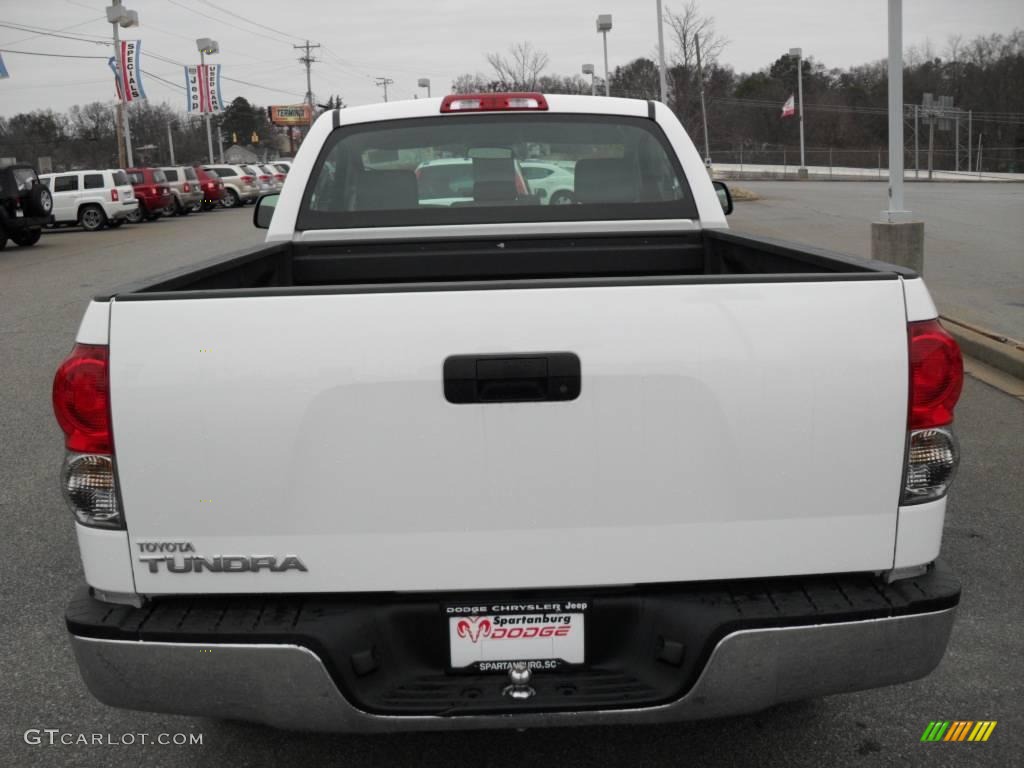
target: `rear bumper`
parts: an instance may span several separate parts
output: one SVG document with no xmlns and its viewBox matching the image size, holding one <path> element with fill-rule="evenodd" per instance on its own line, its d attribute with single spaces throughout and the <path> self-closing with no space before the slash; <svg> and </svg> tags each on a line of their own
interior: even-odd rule
<svg viewBox="0 0 1024 768">
<path fill-rule="evenodd" d="M 525 703 L 503 698 L 504 676 L 445 674 L 442 664 L 432 664 L 414 616 L 423 609 L 440 630 L 439 600 L 395 596 L 390 603 L 338 598 L 313 598 L 189 600 L 163 607 L 113 607 L 83 595 L 69 606 L 67 618 L 74 652 L 87 687 L 102 703 L 131 709 L 253 721 L 293 730 L 379 732 L 387 731 L 665 722 L 749 713 L 787 701 L 895 684 L 925 677 L 940 661 L 947 645 L 959 596 L 959 583 L 941 567 L 916 580 L 867 588 L 864 575 L 706 586 L 669 585 L 594 596 L 594 635 L 587 635 L 592 669 L 535 674 L 536 696 Z M 625 622 L 611 654 L 602 657 L 601 644 L 608 644 L 601 612 Z M 661 651 L 673 636 L 681 641 L 682 655 L 667 659 Z M 412 652 L 405 634 L 421 639 Z M 644 696 L 645 686 L 660 697 Z"/>
</svg>

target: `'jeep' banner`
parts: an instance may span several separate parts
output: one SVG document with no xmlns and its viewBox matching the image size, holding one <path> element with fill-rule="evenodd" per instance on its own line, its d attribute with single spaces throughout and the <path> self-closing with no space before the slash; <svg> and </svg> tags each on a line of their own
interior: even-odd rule
<svg viewBox="0 0 1024 768">
<path fill-rule="evenodd" d="M 130 102 L 134 100 L 146 98 L 142 84 L 139 60 L 141 53 L 141 41 L 136 40 L 121 41 L 120 61 L 121 77 L 123 86 L 124 100 Z"/>
<path fill-rule="evenodd" d="M 220 89 L 220 65 L 193 65 L 185 67 L 187 106 L 188 112 L 198 112 L 202 113 L 223 111 L 223 101 Z"/>
</svg>

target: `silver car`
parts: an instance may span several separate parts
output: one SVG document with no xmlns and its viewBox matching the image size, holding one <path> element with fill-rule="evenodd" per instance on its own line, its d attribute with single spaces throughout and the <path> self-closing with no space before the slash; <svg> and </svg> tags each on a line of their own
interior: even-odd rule
<svg viewBox="0 0 1024 768">
<path fill-rule="evenodd" d="M 198 208 L 202 198 L 202 189 L 194 169 L 190 167 L 165 167 L 161 168 L 167 180 L 167 184 L 170 188 L 173 198 L 171 207 L 176 215 L 183 216 Z"/>
</svg>

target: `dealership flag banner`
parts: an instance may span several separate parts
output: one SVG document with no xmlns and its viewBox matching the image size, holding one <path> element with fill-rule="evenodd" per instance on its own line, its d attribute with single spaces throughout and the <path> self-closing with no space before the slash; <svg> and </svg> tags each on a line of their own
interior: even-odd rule
<svg viewBox="0 0 1024 768">
<path fill-rule="evenodd" d="M 108 59 L 108 64 L 113 73 L 117 97 L 119 101 L 123 100 L 121 83 L 115 59 L 113 56 Z"/>
<path fill-rule="evenodd" d="M 139 60 L 141 53 L 141 40 L 126 40 L 121 42 L 120 60 L 121 72 L 121 78 L 123 86 L 124 100 L 129 102 L 146 98 L 142 84 Z"/>
<path fill-rule="evenodd" d="M 795 100 L 792 94 L 787 100 L 782 107 L 781 117 L 792 117 L 795 113 Z"/>
<path fill-rule="evenodd" d="M 223 101 L 220 85 L 220 65 L 193 65 L 185 67 L 187 103 L 188 112 L 198 112 L 203 113 L 224 111 Z"/>
<path fill-rule="evenodd" d="M 9 74 L 4 64 L 3 59 L 1 54 L 0 57 L 0 79 L 9 78 Z"/>
</svg>

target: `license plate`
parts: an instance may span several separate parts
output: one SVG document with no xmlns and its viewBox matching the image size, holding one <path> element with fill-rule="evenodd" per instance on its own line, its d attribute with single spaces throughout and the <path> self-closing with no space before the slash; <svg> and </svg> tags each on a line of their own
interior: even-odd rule
<svg viewBox="0 0 1024 768">
<path fill-rule="evenodd" d="M 526 662 L 531 669 L 555 669 L 566 664 L 579 665 L 585 662 L 585 615 L 587 604 L 581 601 L 564 602 L 546 601 L 535 603 L 502 603 L 475 606 L 455 605 L 445 607 L 450 649 L 450 667 L 454 670 L 472 670 L 484 672 L 499 672 L 508 670 L 514 662 Z"/>
<path fill-rule="evenodd" d="M 18 208 L 15 212 L 15 216 L 18 217 L 23 217 L 24 213 L 22 209 Z"/>
</svg>

